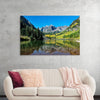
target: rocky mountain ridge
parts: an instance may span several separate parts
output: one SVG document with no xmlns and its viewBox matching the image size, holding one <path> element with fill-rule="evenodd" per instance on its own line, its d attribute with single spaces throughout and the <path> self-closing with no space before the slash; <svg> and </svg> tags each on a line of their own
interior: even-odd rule
<svg viewBox="0 0 100 100">
<path fill-rule="evenodd" d="M 62 26 L 56 27 L 53 25 L 48 25 L 50 26 L 47 25 L 45 26 L 41 28 L 40 27 L 40 31 L 41 31 L 45 33 L 58 33 L 63 31 L 68 27 L 66 26 Z"/>
</svg>

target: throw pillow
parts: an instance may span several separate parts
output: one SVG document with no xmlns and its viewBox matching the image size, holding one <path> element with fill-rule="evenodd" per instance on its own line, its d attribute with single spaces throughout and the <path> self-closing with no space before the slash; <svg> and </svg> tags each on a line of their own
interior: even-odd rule
<svg viewBox="0 0 100 100">
<path fill-rule="evenodd" d="M 39 87 L 46 86 L 44 84 L 43 75 L 42 71 L 38 69 L 32 69 L 30 70 L 24 70 L 20 71 L 20 74 L 22 78 L 24 83 L 24 87 Z"/>
<path fill-rule="evenodd" d="M 19 73 L 19 72 L 8 71 L 8 73 L 12 80 L 13 86 L 15 88 L 24 86 L 23 85 L 23 81 Z"/>
</svg>

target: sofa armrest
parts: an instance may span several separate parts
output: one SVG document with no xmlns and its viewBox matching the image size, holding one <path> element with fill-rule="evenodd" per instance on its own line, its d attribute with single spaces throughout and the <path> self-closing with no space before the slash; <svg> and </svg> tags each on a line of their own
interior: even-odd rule
<svg viewBox="0 0 100 100">
<path fill-rule="evenodd" d="M 92 78 L 89 74 L 85 76 L 83 82 L 84 84 L 88 85 L 91 89 L 93 93 L 94 96 L 96 89 L 96 83 L 93 77 Z"/>
<path fill-rule="evenodd" d="M 13 86 L 11 78 L 8 76 L 7 76 L 4 81 L 4 90 L 6 95 L 9 100 L 12 100 L 13 96 L 12 92 L 13 88 Z"/>
</svg>

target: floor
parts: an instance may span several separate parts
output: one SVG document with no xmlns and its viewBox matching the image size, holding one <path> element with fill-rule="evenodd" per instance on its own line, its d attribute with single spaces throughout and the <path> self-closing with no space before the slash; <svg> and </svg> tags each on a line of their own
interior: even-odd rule
<svg viewBox="0 0 100 100">
<path fill-rule="evenodd" d="M 0 100 L 9 100 L 4 97 L 0 97 Z M 93 100 L 100 100 L 100 97 L 95 97 L 95 99 Z"/>
</svg>

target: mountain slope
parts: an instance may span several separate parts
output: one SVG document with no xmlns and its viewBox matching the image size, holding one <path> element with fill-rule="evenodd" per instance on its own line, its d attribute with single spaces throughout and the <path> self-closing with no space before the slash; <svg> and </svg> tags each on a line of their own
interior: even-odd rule
<svg viewBox="0 0 100 100">
<path fill-rule="evenodd" d="M 35 25 L 33 25 L 23 16 L 21 16 L 20 19 L 20 27 L 22 28 L 26 28 L 27 26 L 31 27 L 31 25 L 33 29 L 37 29 L 33 26 Z"/>
<path fill-rule="evenodd" d="M 79 18 L 74 21 L 72 23 L 68 28 L 59 34 L 58 33 L 56 38 L 60 39 L 63 38 L 68 39 L 69 38 L 73 38 L 80 39 L 80 18 Z"/>
<path fill-rule="evenodd" d="M 80 38 L 80 18 L 79 18 L 75 20 L 74 20 L 70 26 L 68 27 L 63 31 L 59 33 L 54 34 L 56 35 L 53 34 L 45 35 L 46 37 L 51 38 L 64 39 L 75 39 L 79 40 Z"/>
<path fill-rule="evenodd" d="M 37 29 L 33 26 L 35 25 L 33 25 L 23 16 L 21 16 L 20 19 L 20 26 L 21 34 L 20 35 L 21 41 L 35 40 L 39 40 L 43 39 L 42 32 L 38 29 L 40 28 Z"/>
<path fill-rule="evenodd" d="M 72 22 L 72 24 L 66 29 L 67 31 L 78 30 L 80 26 L 80 16 L 79 18 Z"/>
</svg>

